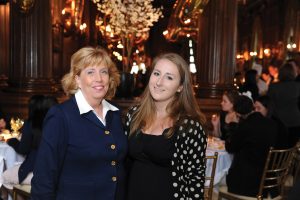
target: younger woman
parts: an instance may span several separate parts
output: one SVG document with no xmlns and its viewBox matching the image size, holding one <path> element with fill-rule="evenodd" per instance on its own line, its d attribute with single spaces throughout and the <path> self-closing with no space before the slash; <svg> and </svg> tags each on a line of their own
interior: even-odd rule
<svg viewBox="0 0 300 200">
<path fill-rule="evenodd" d="M 134 107 L 128 112 L 126 120 L 126 130 L 129 135 L 129 153 L 132 163 L 130 170 L 129 179 L 128 199 L 133 200 L 140 200 L 193 199 L 203 199 L 205 176 L 205 164 L 206 136 L 202 126 L 205 120 L 204 115 L 201 113 L 193 93 L 189 69 L 187 63 L 179 55 L 172 53 L 168 53 L 160 56 L 155 59 L 153 63 L 154 68 L 151 74 L 148 85 L 145 90 L 140 104 Z"/>
<path fill-rule="evenodd" d="M 228 129 L 230 123 L 232 122 L 237 123 L 238 119 L 235 112 L 234 113 L 233 107 L 239 95 L 238 91 L 232 90 L 231 91 L 227 91 L 223 93 L 221 104 L 222 110 L 219 115 L 213 115 L 212 118 L 211 122 L 213 126 L 212 136 L 220 137 L 223 140 L 227 140 L 229 132 Z"/>
</svg>

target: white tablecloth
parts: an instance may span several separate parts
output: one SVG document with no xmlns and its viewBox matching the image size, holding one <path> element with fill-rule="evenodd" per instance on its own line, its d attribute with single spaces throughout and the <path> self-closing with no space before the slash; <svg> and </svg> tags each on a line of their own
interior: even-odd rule
<svg viewBox="0 0 300 200">
<path fill-rule="evenodd" d="M 217 150 L 207 149 L 206 151 L 206 155 L 214 155 L 214 152 L 217 151 L 218 153 L 218 158 L 216 168 L 214 181 L 214 185 L 216 185 L 220 184 L 221 180 L 225 177 L 230 167 L 232 160 L 232 155 L 227 152 L 224 150 Z M 212 166 L 212 160 L 208 160 L 206 167 L 206 174 L 209 175 L 211 174 Z"/>
<path fill-rule="evenodd" d="M 16 153 L 15 150 L 4 142 L 0 142 L 0 156 L 2 156 L 3 157 L 5 161 L 5 165 L 6 169 L 12 167 L 16 164 L 23 162 L 24 158 L 22 155 Z M 2 173 L 2 170 L 0 170 L 0 173 Z"/>
<path fill-rule="evenodd" d="M 6 143 L 4 142 L 0 142 L 0 185 L 1 187 L 3 182 L 2 178 L 2 174 L 4 170 L 12 167 L 23 162 L 24 158 L 22 155 L 16 153 L 15 150 Z M 8 199 L 10 200 L 12 199 L 11 195 L 9 195 Z"/>
</svg>

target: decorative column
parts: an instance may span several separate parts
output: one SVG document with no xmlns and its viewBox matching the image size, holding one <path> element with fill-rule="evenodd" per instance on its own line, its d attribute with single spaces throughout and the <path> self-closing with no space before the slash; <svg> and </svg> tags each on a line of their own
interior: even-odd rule
<svg viewBox="0 0 300 200">
<path fill-rule="evenodd" d="M 57 90 L 53 79 L 52 58 L 52 40 L 51 5 L 51 0 L 38 0 L 18 1 L 10 0 L 10 49 L 8 85 L 0 94 L 0 104 L 3 105 L 3 112 L 9 117 L 20 117 L 25 118 L 27 115 L 28 105 L 27 107 L 28 99 L 34 94 L 54 94 Z M 29 6 L 27 10 L 22 10 L 20 6 L 27 6 L 33 2 L 32 7 Z"/>
<path fill-rule="evenodd" d="M 8 92 L 43 93 L 55 92 L 57 88 L 54 88 L 54 82 L 52 78 L 52 45 L 51 0 L 36 1 L 31 9 L 27 13 L 23 13 L 18 4 L 17 4 L 12 0 L 10 2 L 11 11 L 10 16 L 10 46 L 10 60 L 9 81 L 8 79 L 9 86 L 7 90 Z"/>
<path fill-rule="evenodd" d="M 197 52 L 196 64 L 198 68 L 197 71 L 197 81 L 199 84 L 197 91 L 197 96 L 205 99 L 219 98 L 222 94 L 224 90 L 231 89 L 232 87 L 235 65 L 236 44 L 237 32 L 237 0 L 210 0 L 200 17 L 199 24 L 199 34 L 197 46 Z"/>
<path fill-rule="evenodd" d="M 64 0 L 51 0 L 52 2 L 52 23 L 51 21 L 52 27 L 52 48 L 53 46 L 52 55 L 53 59 L 52 61 L 53 63 L 52 68 L 53 74 L 52 76 L 55 81 L 57 84 L 57 88 L 61 89 L 61 85 L 60 81 L 65 72 L 63 65 L 63 46 L 64 48 L 63 39 L 63 31 L 62 12 L 64 4 Z"/>
</svg>

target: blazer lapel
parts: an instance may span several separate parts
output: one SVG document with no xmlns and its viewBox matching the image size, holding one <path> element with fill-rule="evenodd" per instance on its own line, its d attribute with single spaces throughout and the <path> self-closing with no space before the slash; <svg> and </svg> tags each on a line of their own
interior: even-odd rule
<svg viewBox="0 0 300 200">
<path fill-rule="evenodd" d="M 82 115 L 84 117 L 96 125 L 104 129 L 105 129 L 105 127 L 102 123 L 92 111 L 89 111 L 89 112 Z"/>
<path fill-rule="evenodd" d="M 113 121 L 113 111 L 110 111 L 110 109 L 107 113 L 105 119 L 106 117 L 106 128 L 109 130 L 111 130 L 111 126 Z"/>
</svg>

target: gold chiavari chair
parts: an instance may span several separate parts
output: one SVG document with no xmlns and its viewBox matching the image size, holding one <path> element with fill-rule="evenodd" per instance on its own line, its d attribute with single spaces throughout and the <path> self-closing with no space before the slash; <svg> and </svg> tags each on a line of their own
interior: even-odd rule
<svg viewBox="0 0 300 200">
<path fill-rule="evenodd" d="M 283 189 L 284 183 L 287 177 L 290 166 L 295 152 L 295 148 L 276 150 L 271 147 L 268 154 L 265 164 L 264 170 L 261 179 L 261 181 L 257 197 L 251 197 L 239 195 L 234 194 L 227 191 L 227 187 L 225 186 L 220 187 L 219 192 L 219 200 L 223 198 L 229 200 L 257 200 L 270 199 L 269 197 L 263 197 L 263 191 L 267 189 L 277 188 L 280 193 L 277 197 L 271 199 L 274 200 L 283 200 Z"/>
<path fill-rule="evenodd" d="M 30 198 L 31 185 L 15 185 L 13 188 L 13 200 L 18 200 L 17 197 L 18 199 L 18 195 L 22 195 L 21 196 L 26 198 Z"/>
<path fill-rule="evenodd" d="M 208 165 L 206 164 L 210 161 L 208 160 L 212 160 L 212 165 L 211 172 L 208 176 L 206 173 L 205 180 L 205 185 L 209 185 L 204 187 L 204 199 L 207 200 L 212 200 L 212 196 L 213 192 L 214 181 L 216 166 L 218 157 L 218 153 L 216 152 L 215 151 L 214 155 L 208 156 L 205 157 L 205 162 L 207 167 Z"/>
</svg>

